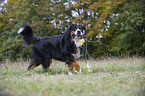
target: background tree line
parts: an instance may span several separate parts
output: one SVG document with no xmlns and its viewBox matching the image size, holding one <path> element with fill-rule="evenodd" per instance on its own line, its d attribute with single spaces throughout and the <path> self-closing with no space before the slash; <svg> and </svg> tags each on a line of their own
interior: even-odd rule
<svg viewBox="0 0 145 96">
<path fill-rule="evenodd" d="M 8 2 L 1 7 L 0 14 L 0 60 L 8 58 L 14 61 L 16 58 L 23 57 L 28 58 L 31 54 L 31 49 L 28 47 L 27 49 L 24 45 L 22 40 L 17 33 L 18 29 L 25 24 L 29 24 L 33 29 L 35 35 L 41 37 L 54 35 L 59 34 L 64 34 L 64 33 L 70 24 L 80 22 L 78 23 L 83 24 L 86 26 L 88 34 L 87 35 L 87 39 L 93 41 L 98 40 L 102 43 L 96 42 L 98 43 L 88 43 L 88 51 L 91 55 L 95 57 L 99 57 L 109 53 L 112 55 L 127 54 L 135 55 L 136 54 L 140 55 L 144 55 L 145 49 L 145 1 L 143 0 L 8 0 Z"/>
</svg>

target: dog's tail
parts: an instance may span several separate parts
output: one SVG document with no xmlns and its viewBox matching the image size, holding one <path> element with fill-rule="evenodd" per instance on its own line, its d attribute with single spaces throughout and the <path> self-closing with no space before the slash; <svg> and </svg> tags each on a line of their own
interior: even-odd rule
<svg viewBox="0 0 145 96">
<path fill-rule="evenodd" d="M 32 28 L 28 25 L 26 25 L 22 26 L 18 31 L 18 35 L 19 33 L 23 38 L 26 44 L 28 45 L 32 45 L 36 43 L 39 39 L 39 38 L 34 35 Z"/>
</svg>

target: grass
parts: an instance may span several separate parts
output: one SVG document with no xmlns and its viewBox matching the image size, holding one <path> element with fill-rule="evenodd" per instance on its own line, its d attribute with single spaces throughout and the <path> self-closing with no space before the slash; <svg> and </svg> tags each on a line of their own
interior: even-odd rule
<svg viewBox="0 0 145 96">
<path fill-rule="evenodd" d="M 122 59 L 116 58 L 110 58 L 102 60 L 88 60 L 86 65 L 85 60 L 79 60 L 82 69 L 82 73 L 78 74 L 74 74 L 73 76 L 68 75 L 67 72 L 68 67 L 62 62 L 60 62 L 53 60 L 53 63 L 50 68 L 50 72 L 49 73 L 45 73 L 41 66 L 38 67 L 31 71 L 27 72 L 27 68 L 30 62 L 26 62 L 22 60 L 18 60 L 17 62 L 12 63 L 8 60 L 4 63 L 0 64 L 0 95 L 7 96 L 61 96 L 144 96 L 145 94 L 145 60 L 143 57 L 137 58 L 138 57 L 133 57 L 131 58 L 126 58 Z"/>
</svg>

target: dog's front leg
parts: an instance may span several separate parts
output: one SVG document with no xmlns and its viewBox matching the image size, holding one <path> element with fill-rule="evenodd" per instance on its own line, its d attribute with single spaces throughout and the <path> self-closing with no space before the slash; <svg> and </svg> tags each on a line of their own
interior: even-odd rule
<svg viewBox="0 0 145 96">
<path fill-rule="evenodd" d="M 81 68 L 77 60 L 75 59 L 74 58 L 75 62 L 73 62 L 74 67 L 74 71 L 77 73 L 81 73 Z"/>
<path fill-rule="evenodd" d="M 68 73 L 69 75 L 73 75 L 72 71 L 73 73 L 73 66 L 74 66 L 71 62 L 71 65 L 69 65 Z"/>
<path fill-rule="evenodd" d="M 68 73 L 69 75 L 73 75 L 73 68 L 76 73 L 81 73 L 81 69 L 79 64 L 77 60 L 75 58 L 74 60 L 75 62 L 68 63 L 69 69 L 68 68 Z"/>
</svg>

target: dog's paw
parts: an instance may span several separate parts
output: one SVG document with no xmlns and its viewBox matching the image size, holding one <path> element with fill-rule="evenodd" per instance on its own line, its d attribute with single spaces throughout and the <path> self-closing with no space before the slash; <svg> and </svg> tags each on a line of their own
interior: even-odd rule
<svg viewBox="0 0 145 96">
<path fill-rule="evenodd" d="M 73 75 L 71 72 L 70 73 L 68 69 L 68 74 L 71 75 Z"/>
<path fill-rule="evenodd" d="M 79 73 L 81 73 L 81 69 L 80 67 L 79 71 L 78 71 L 74 69 L 74 72 L 78 74 Z"/>
</svg>

